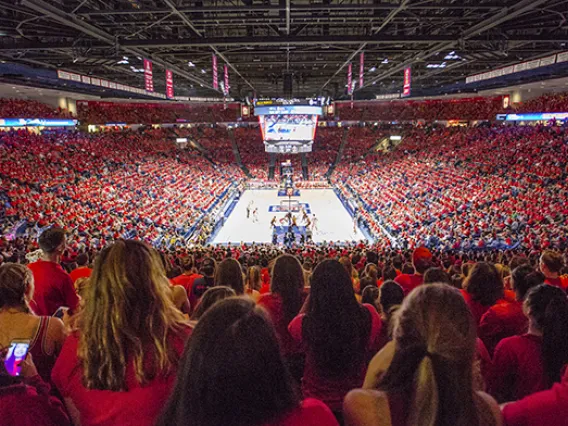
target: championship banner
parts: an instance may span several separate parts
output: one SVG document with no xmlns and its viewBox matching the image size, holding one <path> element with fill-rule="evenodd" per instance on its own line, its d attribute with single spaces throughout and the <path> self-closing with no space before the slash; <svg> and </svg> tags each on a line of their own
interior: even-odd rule
<svg viewBox="0 0 568 426">
<path fill-rule="evenodd" d="M 213 89 L 218 90 L 219 86 L 218 75 L 218 69 L 217 58 L 215 54 L 212 54 L 212 76 L 213 82 L 212 80 Z"/>
<path fill-rule="evenodd" d="M 364 83 L 364 52 L 361 52 L 360 56 L 359 75 L 359 88 L 362 88 Z"/>
<path fill-rule="evenodd" d="M 402 96 L 409 96 L 411 92 L 411 69 L 412 68 L 408 67 L 404 69 L 404 75 L 403 92 Z"/>
<path fill-rule="evenodd" d="M 173 78 L 173 74 L 171 70 L 166 69 L 166 97 L 169 99 L 173 99 L 174 97 Z"/>
<path fill-rule="evenodd" d="M 348 94 L 351 94 L 353 90 L 352 89 L 352 63 L 349 63 L 348 67 L 347 76 L 347 86 Z"/>
<path fill-rule="evenodd" d="M 150 92 L 154 92 L 153 81 L 152 67 L 152 63 L 149 59 L 144 59 L 144 66 L 145 86 L 145 90 Z"/>
<path fill-rule="evenodd" d="M 224 85 L 223 92 L 225 96 L 229 94 L 230 85 L 229 84 L 229 76 L 228 67 L 225 63 L 224 68 Z"/>
</svg>

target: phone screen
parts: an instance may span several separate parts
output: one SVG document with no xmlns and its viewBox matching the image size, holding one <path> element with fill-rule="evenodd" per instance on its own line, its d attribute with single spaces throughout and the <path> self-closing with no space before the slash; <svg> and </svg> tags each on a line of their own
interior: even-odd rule
<svg viewBox="0 0 568 426">
<path fill-rule="evenodd" d="M 20 376 L 22 366 L 21 365 L 25 359 L 27 355 L 29 348 L 30 340 L 15 340 L 11 342 L 11 343 L 4 361 L 6 371 L 13 376 Z"/>
</svg>

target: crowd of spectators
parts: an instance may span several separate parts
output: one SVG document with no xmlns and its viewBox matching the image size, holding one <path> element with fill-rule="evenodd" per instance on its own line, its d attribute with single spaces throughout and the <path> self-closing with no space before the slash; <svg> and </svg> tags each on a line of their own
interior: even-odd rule
<svg viewBox="0 0 568 426">
<path fill-rule="evenodd" d="M 456 424 L 458 418 L 471 425 L 540 425 L 543 418 L 552 426 L 565 424 L 567 395 L 568 334 L 568 271 L 565 258 L 557 251 L 515 250 L 482 252 L 442 251 L 420 247 L 413 250 L 383 250 L 377 245 L 364 243 L 305 245 L 283 249 L 269 244 L 170 248 L 159 252 L 139 240 L 110 240 L 105 248 L 77 251 L 68 244 L 70 234 L 54 226 L 40 234 L 38 256 L 19 256 L 16 251 L 32 249 L 36 240 L 0 240 L 0 328 L 0 347 L 6 348 L 15 339 L 30 338 L 30 356 L 18 366 L 0 365 L 0 415 L 3 421 L 27 425 L 181 425 L 190 422 L 202 425 L 317 426 L 382 425 L 385 417 L 394 425 Z M 10 376 L 14 369 L 21 369 L 21 376 Z M 50 315 L 62 311 L 61 319 Z"/>
<path fill-rule="evenodd" d="M 240 103 L 229 103 L 225 105 L 221 103 L 204 104 L 192 103 L 151 103 L 147 102 L 133 103 L 102 102 L 94 101 L 77 101 L 77 112 L 78 118 L 82 123 L 91 124 L 121 123 L 134 124 L 157 124 L 182 122 L 203 123 L 235 122 L 240 115 Z"/>
<path fill-rule="evenodd" d="M 347 199 L 356 199 L 360 207 L 361 221 L 367 224 L 372 233 L 389 245 L 388 235 L 406 248 L 420 245 L 458 249 L 508 248 L 517 245 L 533 249 L 553 247 L 564 248 L 568 246 L 568 211 L 566 201 L 568 197 L 568 136 L 566 127 L 527 126 L 521 127 L 503 127 L 467 128 L 417 128 L 407 133 L 402 144 L 395 150 L 387 154 L 377 154 L 357 162 L 340 164 L 332 177 L 332 182 Z"/>
<path fill-rule="evenodd" d="M 19 225 L 33 232 L 55 223 L 64 224 L 74 235 L 76 245 L 102 247 L 110 240 L 119 237 L 143 235 L 144 239 L 155 244 L 185 244 L 189 239 L 205 242 L 217 212 L 232 189 L 236 189 L 244 175 L 238 166 L 229 163 L 220 168 L 194 151 L 177 149 L 166 129 L 152 129 L 145 132 L 114 132 L 98 134 L 67 132 L 39 135 L 22 130 L 0 133 L 0 171 L 1 187 L 8 199 L 3 226 L 5 234 Z"/>
<path fill-rule="evenodd" d="M 336 102 L 336 114 L 340 120 L 371 121 L 412 121 L 423 120 L 430 122 L 437 120 L 494 120 L 496 115 L 504 111 L 502 97 L 498 97 L 488 97 L 441 99 L 416 101 L 408 100 L 397 100 L 382 102 L 342 102 Z"/>
<path fill-rule="evenodd" d="M 20 99 L 2 98 L 0 102 L 0 118 L 69 118 L 73 116 L 70 112 L 59 107 L 55 108 L 54 107 L 38 101 L 32 100 Z"/>
</svg>

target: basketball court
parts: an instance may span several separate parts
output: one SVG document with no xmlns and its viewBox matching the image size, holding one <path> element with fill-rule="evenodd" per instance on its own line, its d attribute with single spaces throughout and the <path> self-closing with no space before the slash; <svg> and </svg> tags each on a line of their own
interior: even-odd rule
<svg viewBox="0 0 568 426">
<path fill-rule="evenodd" d="M 286 213 L 281 211 L 281 201 L 287 201 L 288 197 L 278 197 L 278 190 L 247 190 L 242 195 L 234 210 L 212 242 L 213 244 L 222 243 L 256 242 L 267 243 L 272 241 L 272 231 L 270 225 L 272 219 L 275 215 L 279 226 Z M 300 196 L 291 198 L 297 201 L 306 209 L 311 219 L 315 213 L 317 220 L 317 228 L 313 232 L 313 242 L 333 241 L 360 240 L 366 239 L 359 229 L 353 233 L 353 220 L 332 189 L 301 189 Z M 301 220 L 302 212 L 296 212 L 297 222 L 300 226 L 304 225 Z M 252 200 L 250 216 L 247 220 L 247 207 Z M 254 220 L 253 211 L 256 207 L 258 211 L 258 221 Z"/>
</svg>

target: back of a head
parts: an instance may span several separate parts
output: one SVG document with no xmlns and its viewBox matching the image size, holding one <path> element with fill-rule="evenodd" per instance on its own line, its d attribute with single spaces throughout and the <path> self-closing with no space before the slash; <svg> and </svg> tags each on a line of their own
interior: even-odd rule
<svg viewBox="0 0 568 426">
<path fill-rule="evenodd" d="M 340 264 L 341 263 L 348 273 L 350 277 L 352 276 L 353 272 L 353 265 L 350 258 L 346 256 L 342 256 L 339 260 Z"/>
<path fill-rule="evenodd" d="M 195 265 L 194 257 L 192 255 L 188 255 L 188 256 L 182 259 L 181 265 L 183 270 L 187 272 L 191 272 L 193 269 Z"/>
<path fill-rule="evenodd" d="M 203 295 L 200 300 L 191 318 L 192 320 L 197 321 L 209 310 L 212 306 L 220 301 L 230 297 L 235 297 L 236 295 L 235 291 L 231 288 L 223 286 L 217 286 L 208 289 Z"/>
<path fill-rule="evenodd" d="M 371 263 L 367 263 L 364 270 L 364 275 L 375 280 L 375 283 L 378 279 L 379 271 L 376 265 Z"/>
<path fill-rule="evenodd" d="M 396 278 L 397 274 L 395 267 L 391 265 L 383 267 L 382 276 L 384 280 L 384 281 L 393 280 Z"/>
<path fill-rule="evenodd" d="M 40 247 L 44 253 L 48 254 L 52 254 L 58 251 L 61 251 L 62 246 L 65 242 L 66 234 L 65 230 L 61 228 L 53 227 L 47 229 L 40 234 L 38 242 Z"/>
<path fill-rule="evenodd" d="M 33 275 L 30 269 L 23 265 L 14 263 L 5 263 L 0 266 L 0 309 L 15 308 L 22 308 L 29 313 L 30 311 L 28 304 L 29 299 L 33 296 Z"/>
<path fill-rule="evenodd" d="M 549 387 L 554 383 L 560 381 L 562 371 L 568 362 L 568 320 L 568 300 L 565 292 L 560 288 L 544 284 L 542 284 L 530 289 L 526 295 L 525 304 L 525 309 L 528 313 L 531 323 L 542 332 L 542 356 L 546 381 Z"/>
<path fill-rule="evenodd" d="M 393 306 L 400 305 L 404 298 L 404 292 L 401 286 L 394 281 L 390 280 L 385 282 L 384 282 L 380 289 L 379 303 L 380 303 L 383 313 L 388 313 Z"/>
<path fill-rule="evenodd" d="M 200 271 L 204 276 L 213 277 L 215 273 L 217 265 L 214 259 L 209 257 L 205 257 L 207 258 L 204 258 L 201 264 Z"/>
<path fill-rule="evenodd" d="M 398 312 L 393 336 L 396 346 L 396 351 L 392 363 L 378 386 L 388 394 L 399 393 L 410 400 L 408 424 L 419 425 L 469 425 L 478 424 L 472 385 L 472 365 L 474 357 L 476 333 L 474 321 L 464 299 L 456 289 L 442 284 L 434 284 L 426 286 L 420 286 L 408 295 Z"/>
<path fill-rule="evenodd" d="M 451 279 L 448 273 L 441 268 L 437 267 L 432 267 L 427 269 L 424 275 L 424 284 L 441 283 L 451 285 L 452 283 Z"/>
<path fill-rule="evenodd" d="M 534 270 L 531 265 L 526 263 L 519 266 L 513 270 L 511 275 L 513 288 L 516 294 L 517 301 L 522 301 L 525 299 L 526 295 L 531 288 L 543 283 L 545 279 L 543 274 Z"/>
<path fill-rule="evenodd" d="M 89 261 L 89 258 L 87 254 L 85 253 L 80 253 L 76 258 L 76 262 L 79 267 L 83 267 L 87 265 Z"/>
<path fill-rule="evenodd" d="M 84 370 L 84 383 L 87 388 L 118 391 L 125 389 L 125 364 L 127 356 L 134 359 L 135 374 L 141 384 L 150 380 L 161 371 L 168 371 L 176 362 L 175 355 L 168 351 L 163 336 L 180 331 L 185 320 L 182 314 L 175 307 L 171 299 L 170 288 L 159 255 L 150 247 L 143 242 L 132 240 L 119 240 L 112 245 L 104 249 L 96 260 L 86 293 L 85 302 L 79 324 L 80 333 L 79 358 Z M 142 361 L 147 352 L 153 353 L 157 361 L 151 366 L 145 365 Z M 101 365 L 107 366 L 101 371 Z"/>
<path fill-rule="evenodd" d="M 477 262 L 471 269 L 465 280 L 464 287 L 468 293 L 472 295 L 472 299 L 484 306 L 491 306 L 504 296 L 504 288 L 502 279 L 496 267 L 492 264 L 484 262 Z"/>
<path fill-rule="evenodd" d="M 166 426 L 187 424 L 189 418 L 193 426 L 252 425 L 264 424 L 296 407 L 298 402 L 280 352 L 274 329 L 263 310 L 255 306 L 252 300 L 244 298 L 231 298 L 219 302 L 206 312 L 195 328 L 190 341 L 186 346 L 181 365 L 178 371 L 176 384 L 169 401 L 157 425 Z"/>
<path fill-rule="evenodd" d="M 260 266 L 253 266 L 248 269 L 247 275 L 247 286 L 249 286 L 250 290 L 260 290 L 262 286 L 262 270 Z"/>
<path fill-rule="evenodd" d="M 305 285 L 304 278 L 304 272 L 300 263 L 296 257 L 288 254 L 283 254 L 276 259 L 272 269 L 271 278 L 271 292 L 280 296 L 282 300 L 285 318 L 286 322 L 290 322 L 298 313 L 301 308 L 303 301 L 303 289 Z"/>
<path fill-rule="evenodd" d="M 401 269 L 402 274 L 411 275 L 415 273 L 416 271 L 414 267 L 411 263 L 405 263 L 402 267 L 402 271 Z"/>
<path fill-rule="evenodd" d="M 412 263 L 415 269 L 418 274 L 424 274 L 432 265 L 432 260 L 433 256 L 429 249 L 425 247 L 419 247 L 414 250 L 412 257 Z"/>
<path fill-rule="evenodd" d="M 564 261 L 561 253 L 550 250 L 545 250 L 542 254 L 540 258 L 540 263 L 546 267 L 551 273 L 560 273 L 564 266 Z"/>
<path fill-rule="evenodd" d="M 364 351 L 370 330 L 370 319 L 368 311 L 359 305 L 354 294 L 351 278 L 343 265 L 335 260 L 328 259 L 323 261 L 315 268 L 311 281 L 311 289 L 306 316 L 303 322 L 303 335 L 308 345 L 314 354 L 317 367 L 321 373 L 333 376 L 340 376 L 352 373 L 355 368 L 359 368 L 364 355 Z"/>
<path fill-rule="evenodd" d="M 243 273 L 240 265 L 238 261 L 232 258 L 227 258 L 218 265 L 217 266 L 215 274 L 215 286 L 224 286 L 232 288 L 238 296 L 244 294 L 245 289 L 244 286 Z"/>
<path fill-rule="evenodd" d="M 369 278 L 365 278 L 361 281 L 363 290 L 362 293 L 362 298 L 361 303 L 365 304 L 369 304 L 373 305 L 378 310 L 378 304 L 379 290 L 376 285 L 367 285 L 363 287 L 363 281 Z"/>
</svg>

